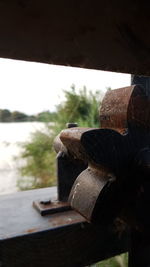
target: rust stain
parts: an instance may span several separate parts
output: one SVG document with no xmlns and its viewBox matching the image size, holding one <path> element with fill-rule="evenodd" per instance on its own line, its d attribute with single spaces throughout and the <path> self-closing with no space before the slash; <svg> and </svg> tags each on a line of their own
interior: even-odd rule
<svg viewBox="0 0 150 267">
<path fill-rule="evenodd" d="M 33 228 L 29 229 L 26 231 L 24 232 L 28 233 L 32 233 L 38 230 L 37 228 Z"/>
<path fill-rule="evenodd" d="M 102 104 L 100 110 L 100 123 L 102 128 L 106 128 L 113 129 L 121 133 L 123 133 L 127 128 L 127 118 L 129 106 L 129 103 L 132 96 L 132 94 L 135 88 L 135 86 L 131 86 L 127 87 L 121 88 L 114 90 L 108 91 L 105 96 L 102 102 Z"/>
<path fill-rule="evenodd" d="M 56 215 L 51 216 L 51 219 L 50 217 L 49 221 L 52 226 L 60 226 L 65 225 L 78 223 L 82 223 L 86 221 L 83 217 L 76 212 L 74 211 L 68 211 L 70 212 L 66 212 L 60 213 Z"/>
<path fill-rule="evenodd" d="M 76 127 L 72 128 L 71 128 L 63 130 L 60 135 L 60 140 L 61 140 L 63 144 L 69 152 L 73 157 L 77 158 L 86 162 L 87 159 L 86 154 L 84 148 L 81 143 L 81 138 L 84 133 L 91 130 L 96 129 L 94 128 Z"/>
</svg>

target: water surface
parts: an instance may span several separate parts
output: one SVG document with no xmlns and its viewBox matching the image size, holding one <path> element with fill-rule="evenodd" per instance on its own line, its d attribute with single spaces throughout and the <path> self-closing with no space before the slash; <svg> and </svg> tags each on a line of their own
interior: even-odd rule
<svg viewBox="0 0 150 267">
<path fill-rule="evenodd" d="M 36 122 L 21 122 L 19 123 L 0 123 L 0 194 L 4 194 L 11 193 L 18 191 L 17 184 L 16 186 L 17 181 L 20 177 L 20 175 L 17 168 L 19 163 L 21 165 L 21 161 L 16 161 L 15 162 L 14 157 L 20 156 L 19 155 L 21 151 L 21 147 L 17 143 L 23 142 L 29 140 L 30 136 L 31 133 L 37 130 L 44 130 L 44 123 Z"/>
</svg>

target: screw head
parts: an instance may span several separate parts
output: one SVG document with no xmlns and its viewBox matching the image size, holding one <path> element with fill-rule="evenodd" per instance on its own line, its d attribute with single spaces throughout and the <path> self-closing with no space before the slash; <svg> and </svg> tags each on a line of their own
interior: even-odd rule
<svg viewBox="0 0 150 267">
<path fill-rule="evenodd" d="M 76 123 L 68 123 L 66 124 L 67 128 L 79 127 L 78 126 L 78 124 Z"/>
</svg>

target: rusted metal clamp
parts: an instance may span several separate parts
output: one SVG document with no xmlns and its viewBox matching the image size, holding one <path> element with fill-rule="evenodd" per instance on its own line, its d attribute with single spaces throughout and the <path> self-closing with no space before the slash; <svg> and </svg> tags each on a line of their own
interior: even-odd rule
<svg viewBox="0 0 150 267">
<path fill-rule="evenodd" d="M 42 216 L 49 215 L 70 210 L 71 210 L 71 207 L 68 201 L 69 194 L 73 184 L 76 178 L 87 166 L 82 160 L 73 158 L 69 153 L 65 146 L 63 144 L 60 139 L 60 134 L 55 138 L 54 143 L 54 148 L 57 154 L 56 160 L 57 170 L 57 189 L 58 193 L 57 195 L 57 199 L 53 200 L 50 199 L 46 200 L 37 200 L 33 202 L 33 205 L 36 209 Z M 77 123 L 67 123 L 67 128 L 77 127 Z"/>
<path fill-rule="evenodd" d="M 117 216 L 126 221 L 136 226 L 134 227 L 141 227 L 138 225 L 145 225 L 144 219 L 140 217 L 141 212 L 137 207 L 137 203 L 142 202 L 148 208 L 143 198 L 143 190 L 146 190 L 149 172 L 150 160 L 150 100 L 142 87 L 136 85 L 128 87 L 110 91 L 106 95 L 103 101 L 100 113 L 100 117 L 101 129 L 89 129 L 79 128 L 67 129 L 61 132 L 60 139 L 65 147 L 73 157 L 88 162 L 88 168 L 81 173 L 76 180 L 72 188 L 69 199 L 71 206 L 81 214 L 89 221 L 101 223 L 111 223 Z M 148 199 L 148 194 L 144 195 Z"/>
</svg>

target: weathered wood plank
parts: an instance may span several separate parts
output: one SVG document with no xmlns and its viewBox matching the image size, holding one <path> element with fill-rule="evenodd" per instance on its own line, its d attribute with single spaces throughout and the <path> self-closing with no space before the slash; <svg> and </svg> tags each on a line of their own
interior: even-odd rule
<svg viewBox="0 0 150 267">
<path fill-rule="evenodd" d="M 0 57 L 4 57 L 18 59 L 43 62 L 53 64 L 58 64 L 105 70 L 141 74 L 150 75 L 150 59 L 149 55 L 150 49 L 150 34 L 149 36 L 150 20 L 149 11 L 150 3 L 141 1 L 132 1 L 128 0 L 124 1 L 110 0 L 101 1 L 97 0 L 93 1 L 82 0 L 63 0 L 59 1 L 45 0 L 41 2 L 40 0 L 11 0 L 0 1 Z"/>
</svg>

